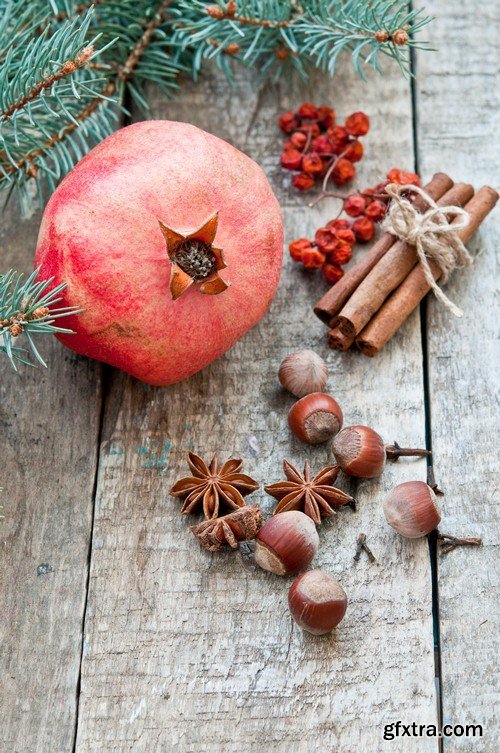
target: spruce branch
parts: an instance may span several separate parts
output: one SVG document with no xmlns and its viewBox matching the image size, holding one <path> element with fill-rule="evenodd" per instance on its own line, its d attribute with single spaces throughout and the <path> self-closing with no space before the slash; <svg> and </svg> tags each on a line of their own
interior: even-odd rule
<svg viewBox="0 0 500 753">
<path fill-rule="evenodd" d="M 239 0 L 215 4 L 196 0 L 177 0 L 171 12 L 179 20 L 174 26 L 174 41 L 184 50 L 197 49 L 193 59 L 194 75 L 198 74 L 204 59 L 214 58 L 230 76 L 230 68 L 222 54 L 229 47 L 237 51 L 239 60 L 248 65 L 257 65 L 266 73 L 273 71 L 277 78 L 286 68 L 286 64 L 291 63 L 305 77 L 307 73 L 307 66 L 317 66 L 333 75 L 340 52 L 350 52 L 355 70 L 362 76 L 367 65 L 380 70 L 378 58 L 381 54 L 394 58 L 405 73 L 409 73 L 409 51 L 411 47 L 426 47 L 425 43 L 417 43 L 414 36 L 430 19 L 417 10 L 409 10 L 406 0 L 308 0 L 277 3 L 272 0 Z"/>
<path fill-rule="evenodd" d="M 185 71 L 196 77 L 207 59 L 214 59 L 230 78 L 233 58 L 276 78 L 292 66 L 305 77 L 311 65 L 333 74 L 339 54 L 350 53 L 354 66 L 362 76 L 367 65 L 378 69 L 381 54 L 391 57 L 408 73 L 410 48 L 427 46 L 414 38 L 430 19 L 417 10 L 409 10 L 406 0 L 220 0 L 94 0 L 93 4 L 80 0 L 4 0 L 0 8 L 0 189 L 7 188 L 7 201 L 15 191 L 24 205 L 31 205 L 33 177 L 41 198 L 95 144 L 111 133 L 116 127 L 129 99 L 143 112 L 149 107 L 147 85 L 155 82 L 168 97 L 176 91 L 178 74 Z"/>
<path fill-rule="evenodd" d="M 72 330 L 62 328 L 55 324 L 57 320 L 79 312 L 75 307 L 55 307 L 61 300 L 61 294 L 67 285 L 62 284 L 50 289 L 53 279 L 38 281 L 39 268 L 24 279 L 24 275 L 11 270 L 0 276 L 0 352 L 6 355 L 12 367 L 17 371 L 17 362 L 32 366 L 32 362 L 26 359 L 30 352 L 42 366 L 47 366 L 39 352 L 34 339 L 36 335 L 61 333 L 72 334 Z M 18 346 L 18 339 L 23 336 L 29 349 Z"/>
<path fill-rule="evenodd" d="M 148 0 L 118 0 L 117 3 L 99 3 L 100 18 L 96 17 L 95 9 L 80 5 L 70 14 L 68 2 L 55 16 L 36 17 L 37 34 L 31 24 L 29 31 L 31 36 L 23 53 L 15 45 L 8 51 L 3 72 L 5 87 L 0 72 L 0 188 L 8 188 L 7 201 L 16 189 L 22 204 L 31 204 L 31 197 L 28 190 L 31 178 L 35 178 L 41 197 L 47 184 L 50 191 L 54 189 L 57 181 L 95 144 L 115 130 L 127 90 L 141 107 L 147 106 L 141 87 L 141 81 L 156 80 L 151 65 L 161 68 L 161 81 L 156 81 L 168 90 L 181 67 L 172 62 L 165 48 L 165 33 L 160 27 L 165 21 L 165 12 L 171 0 L 151 4 Z M 20 38 L 25 39 L 27 19 L 15 28 Z M 100 50 L 92 49 L 98 39 L 101 44 Z M 62 18 L 61 14 L 68 16 L 53 27 L 56 19 Z M 139 19 L 134 11 L 142 11 L 144 15 Z M 4 21 L 3 29 L 8 29 L 8 21 Z M 0 21 L 0 43 L 2 25 Z M 88 37 L 95 32 L 94 39 Z"/>
<path fill-rule="evenodd" d="M 45 80 L 41 81 L 36 84 L 25 94 L 20 97 L 17 101 L 13 102 L 2 111 L 0 113 L 0 120 L 6 121 L 13 115 L 15 111 L 23 109 L 26 105 L 34 100 L 42 94 L 44 90 L 50 89 L 55 83 L 72 74 L 79 68 L 86 64 L 91 58 L 94 52 L 94 46 L 91 44 L 82 50 L 72 59 L 66 61 L 58 70 L 46 76 Z"/>
</svg>

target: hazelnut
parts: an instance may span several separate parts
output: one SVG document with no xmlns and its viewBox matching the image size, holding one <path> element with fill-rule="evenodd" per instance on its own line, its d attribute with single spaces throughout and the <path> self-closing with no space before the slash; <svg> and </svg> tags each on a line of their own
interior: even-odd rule
<svg viewBox="0 0 500 753">
<path fill-rule="evenodd" d="M 319 444 L 326 441 L 339 432 L 343 421 L 342 411 L 336 400 L 327 394 L 316 392 L 303 397 L 294 404 L 290 410 L 288 418 L 291 431 L 299 440 L 308 444 Z"/>
<path fill-rule="evenodd" d="M 278 374 L 280 382 L 284 388 L 299 398 L 314 392 L 322 392 L 325 387 L 328 375 L 328 370 L 325 361 L 318 355 L 314 351 L 306 349 L 289 354 L 281 363 Z"/>
<path fill-rule="evenodd" d="M 321 635 L 329 632 L 335 628 L 344 617 L 347 607 L 347 597 L 341 585 L 330 575 L 320 570 L 315 569 L 306 572 L 298 576 L 294 581 L 290 589 L 288 598 L 290 611 L 295 622 L 303 629 L 315 635 Z"/>
<path fill-rule="evenodd" d="M 309 565 L 316 553 L 319 545 L 319 537 L 314 523 L 310 517 L 299 511 L 286 511 L 268 520 L 260 530 L 256 538 L 255 560 L 259 566 L 266 570 L 279 575 L 288 575 L 296 572 Z"/>
<path fill-rule="evenodd" d="M 421 481 L 411 481 L 399 484 L 390 493 L 384 504 L 384 513 L 390 526 L 403 536 L 409 538 L 418 538 L 426 535 L 436 529 L 441 519 L 437 506 L 435 493 L 427 484 Z"/>
<path fill-rule="evenodd" d="M 347 427 L 337 434 L 333 442 L 332 451 L 337 463 L 345 473 L 351 476 L 362 478 L 371 478 L 379 476 L 383 471 L 386 460 L 386 450 L 382 439 L 379 434 L 369 427 L 358 425 Z"/>
</svg>

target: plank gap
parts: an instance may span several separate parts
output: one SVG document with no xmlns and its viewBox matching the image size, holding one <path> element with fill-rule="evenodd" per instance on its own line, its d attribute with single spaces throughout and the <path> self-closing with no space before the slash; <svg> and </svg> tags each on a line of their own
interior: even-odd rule
<svg viewBox="0 0 500 753">
<path fill-rule="evenodd" d="M 101 456 L 101 447 L 107 399 L 109 392 L 109 384 L 111 367 L 102 363 L 101 388 L 99 410 L 99 418 L 95 452 L 95 470 L 91 493 L 92 507 L 89 541 L 86 562 L 86 575 L 84 602 L 81 625 L 81 645 L 78 670 L 78 674 L 75 691 L 75 712 L 71 752 L 75 753 L 77 742 L 79 723 L 79 712 L 81 688 L 82 668 L 85 646 L 85 628 L 91 581 L 91 566 L 94 538 L 95 511 Z"/>
<path fill-rule="evenodd" d="M 433 532 L 428 538 L 429 554 L 431 573 L 432 607 L 436 698 L 438 724 L 441 729 L 443 717 L 440 620 L 439 595 L 437 555 L 437 535 Z M 425 436 L 426 448 L 432 452 L 432 423 L 429 368 L 427 318 L 427 301 L 425 297 L 420 303 L 419 310 L 422 357 L 422 369 L 424 406 Z M 410 80 L 414 165 L 415 172 L 420 175 L 420 157 L 418 137 L 417 93 L 416 89 L 417 79 L 417 61 L 414 49 L 410 48 L 410 66 L 411 76 Z M 438 753 L 443 751 L 442 739 L 438 739 Z M 427 468 L 433 463 L 432 455 L 427 458 Z M 410 2 L 410 7 L 412 10 L 414 4 Z"/>
</svg>

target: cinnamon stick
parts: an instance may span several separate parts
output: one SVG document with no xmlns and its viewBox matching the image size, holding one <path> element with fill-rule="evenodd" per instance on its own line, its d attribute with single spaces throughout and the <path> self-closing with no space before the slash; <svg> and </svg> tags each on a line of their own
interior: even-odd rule
<svg viewBox="0 0 500 753">
<path fill-rule="evenodd" d="M 349 270 L 318 302 L 314 308 L 315 314 L 325 323 L 331 325 L 331 321 L 340 311 L 349 298 L 372 269 L 396 241 L 396 237 L 388 233 L 384 233 L 358 263 Z M 436 201 L 442 197 L 453 185 L 453 181 L 445 173 L 436 173 L 428 184 L 424 186 L 424 190 Z M 414 206 L 420 211 L 424 211 L 426 207 L 425 201 L 418 195 L 414 202 Z"/>
<path fill-rule="evenodd" d="M 350 338 L 345 335 L 337 328 L 333 328 L 328 332 L 327 336 L 328 344 L 331 349 L 336 349 L 342 351 L 348 350 L 354 341 L 354 338 Z"/>
<path fill-rule="evenodd" d="M 422 267 L 418 264 L 385 303 L 374 317 L 357 338 L 356 344 L 363 353 L 369 356 L 373 356 L 380 351 L 429 291 L 430 287 L 425 278 Z M 470 216 L 471 220 L 468 226 L 458 234 L 463 243 L 467 243 L 487 215 L 494 207 L 499 197 L 498 192 L 487 186 L 483 186 L 465 206 L 465 209 Z M 440 275 L 440 270 L 434 262 L 429 263 L 436 281 Z"/>
<path fill-rule="evenodd" d="M 403 282 L 413 268 L 417 264 L 418 258 L 415 248 L 403 241 L 398 240 L 380 260 L 355 291 L 331 326 L 338 327 L 347 337 L 354 337 L 359 334 L 379 309 L 390 294 L 394 290 Z M 457 183 L 437 201 L 439 206 L 454 205 L 462 206 L 473 197 L 473 188 L 470 184 Z"/>
</svg>

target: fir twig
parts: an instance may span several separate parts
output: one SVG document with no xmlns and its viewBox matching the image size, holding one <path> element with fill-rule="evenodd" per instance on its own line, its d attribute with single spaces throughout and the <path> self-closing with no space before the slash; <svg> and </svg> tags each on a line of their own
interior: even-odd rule
<svg viewBox="0 0 500 753">
<path fill-rule="evenodd" d="M 92 5 L 84 0 L 5 0 L 0 9 L 0 117 L 0 188 L 7 188 L 7 200 L 16 191 L 22 203 L 29 205 L 33 197 L 27 188 L 34 177 L 39 193 L 54 189 L 59 179 L 95 144 L 115 129 L 127 95 L 142 111 L 148 108 L 146 84 L 155 83 L 169 96 L 175 89 L 178 72 L 187 71 L 196 77 L 205 61 L 213 58 L 231 78 L 233 58 L 249 66 L 259 66 L 263 75 L 272 74 L 275 78 L 292 65 L 305 77 L 309 66 L 317 66 L 333 75 L 339 54 L 350 53 L 354 66 L 362 76 L 367 65 L 378 70 L 381 54 L 392 58 L 408 73 L 410 48 L 427 46 L 415 37 L 430 19 L 417 10 L 409 10 L 405 0 L 220 0 L 216 3 L 193 0 L 94 0 Z M 86 57 L 92 43 L 97 49 Z"/>
<path fill-rule="evenodd" d="M 13 115 L 16 110 L 20 110 L 41 95 L 43 91 L 51 88 L 55 83 L 72 74 L 78 69 L 85 65 L 91 58 L 94 52 L 94 45 L 89 45 L 80 52 L 72 59 L 68 60 L 55 72 L 47 76 L 45 80 L 39 82 L 32 87 L 28 93 L 22 96 L 16 101 L 12 103 L 0 112 L 0 120 L 6 121 Z"/>
<path fill-rule="evenodd" d="M 0 276 L 0 352 L 6 354 L 12 366 L 16 371 L 18 362 L 28 365 L 33 365 L 26 357 L 30 351 L 40 365 L 47 366 L 40 354 L 33 338 L 36 335 L 61 333 L 72 334 L 72 330 L 60 327 L 55 324 L 57 320 L 79 312 L 75 307 L 55 307 L 61 300 L 61 294 L 67 285 L 62 284 L 50 289 L 53 279 L 38 281 L 39 268 L 24 279 L 24 275 L 11 270 Z M 19 347 L 18 340 L 24 334 L 28 349 Z"/>
</svg>

